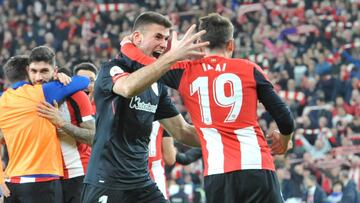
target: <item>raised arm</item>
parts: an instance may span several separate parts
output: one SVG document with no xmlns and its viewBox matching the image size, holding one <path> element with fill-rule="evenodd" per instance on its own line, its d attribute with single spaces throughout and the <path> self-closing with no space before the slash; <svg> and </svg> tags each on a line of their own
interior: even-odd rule
<svg viewBox="0 0 360 203">
<path fill-rule="evenodd" d="M 192 34 L 195 29 L 195 25 L 190 27 L 181 40 L 178 40 L 176 32 L 172 32 L 172 40 L 171 49 L 166 53 L 158 59 L 152 63 L 130 74 L 123 75 L 123 76 L 117 79 L 113 87 L 113 92 L 127 98 L 130 98 L 137 95 L 142 92 L 160 78 L 164 74 L 170 69 L 171 65 L 180 60 L 191 57 L 196 57 L 203 56 L 204 54 L 195 50 L 208 45 L 208 42 L 205 42 L 196 44 L 192 43 L 206 32 L 205 31 L 201 31 L 195 34 Z"/>
<path fill-rule="evenodd" d="M 54 100 L 55 101 L 59 103 L 65 98 L 71 95 L 76 92 L 87 88 L 90 82 L 88 78 L 80 76 L 74 76 L 69 84 L 65 86 L 59 82 L 58 81 L 54 81 L 43 84 L 42 86 L 45 98 L 45 101 L 52 104 Z"/>
</svg>

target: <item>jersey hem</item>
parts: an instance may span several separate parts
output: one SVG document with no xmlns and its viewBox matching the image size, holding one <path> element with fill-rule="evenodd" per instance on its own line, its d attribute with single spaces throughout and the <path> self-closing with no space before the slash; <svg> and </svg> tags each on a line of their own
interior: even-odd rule
<svg viewBox="0 0 360 203">
<path fill-rule="evenodd" d="M 208 171 L 208 174 L 204 175 L 205 176 L 216 175 L 220 174 L 224 174 L 237 171 L 252 170 L 264 170 L 275 171 L 275 169 L 274 168 L 266 167 L 262 167 L 262 169 L 260 164 L 259 166 L 261 167 L 254 167 L 254 165 L 245 165 L 247 166 L 251 166 L 250 168 L 236 169 L 225 171 L 222 170 L 224 169 L 219 169 Z"/>
<path fill-rule="evenodd" d="M 125 185 L 125 183 L 123 187 L 116 186 L 113 182 L 111 185 L 107 185 L 98 183 L 94 183 L 90 181 L 86 181 L 85 179 L 84 184 L 87 184 L 98 187 L 113 190 L 131 190 L 133 189 L 146 187 L 154 183 L 151 180 L 150 182 L 142 185 Z"/>
</svg>

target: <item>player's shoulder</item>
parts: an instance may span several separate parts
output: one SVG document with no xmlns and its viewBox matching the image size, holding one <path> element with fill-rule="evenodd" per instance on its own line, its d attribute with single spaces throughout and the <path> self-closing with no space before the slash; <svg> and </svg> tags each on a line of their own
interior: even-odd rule
<svg viewBox="0 0 360 203">
<path fill-rule="evenodd" d="M 78 99 L 79 101 L 85 98 L 88 98 L 87 94 L 83 91 L 78 91 L 76 92 L 69 97 L 72 98 L 72 99 L 77 101 Z"/>
<path fill-rule="evenodd" d="M 43 90 L 44 84 L 34 84 L 36 85 L 29 84 L 25 84 L 20 87 L 14 90 L 15 91 L 17 91 L 21 93 L 26 94 L 28 92 L 30 92 L 34 94 L 37 94 L 37 92 L 42 92 Z M 47 84 L 49 83 L 44 83 Z"/>
<path fill-rule="evenodd" d="M 246 66 L 252 68 L 259 65 L 257 65 L 257 64 L 247 59 L 237 58 L 231 58 L 227 59 L 229 62 L 243 65 L 244 66 Z"/>
<path fill-rule="evenodd" d="M 126 68 L 127 64 L 126 59 L 118 57 L 117 57 L 115 58 L 114 58 L 102 63 L 101 66 L 102 69 L 110 69 L 115 66 L 121 67 L 122 68 Z"/>
<path fill-rule="evenodd" d="M 107 75 L 109 74 L 113 76 L 113 75 L 124 72 L 128 72 L 129 71 L 129 67 L 126 62 L 126 61 L 121 58 L 114 58 L 102 63 L 101 66 L 100 73 L 99 71 L 99 76 L 103 75 Z"/>
<path fill-rule="evenodd" d="M 231 62 L 234 66 L 241 67 L 243 71 L 244 70 L 247 70 L 251 72 L 257 71 L 263 74 L 265 74 L 260 66 L 254 62 L 251 61 L 247 59 L 235 58 L 231 58 L 233 59 L 229 59 L 229 63 L 231 60 Z"/>
<path fill-rule="evenodd" d="M 25 84 L 15 89 L 13 88 L 9 88 L 4 92 L 0 98 L 1 99 L 3 100 L 11 103 L 11 102 L 20 98 L 23 99 L 30 99 L 34 100 L 36 98 L 42 98 L 44 94 L 43 90 L 42 85 L 38 84 L 38 85 Z"/>
</svg>

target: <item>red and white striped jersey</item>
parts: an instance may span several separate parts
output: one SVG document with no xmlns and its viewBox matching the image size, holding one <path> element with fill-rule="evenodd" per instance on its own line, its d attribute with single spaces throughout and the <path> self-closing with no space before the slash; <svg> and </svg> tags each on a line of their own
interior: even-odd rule
<svg viewBox="0 0 360 203">
<path fill-rule="evenodd" d="M 153 122 L 153 128 L 150 136 L 149 149 L 148 166 L 150 174 L 150 176 L 152 179 L 157 185 L 160 190 L 163 194 L 166 199 L 168 199 L 168 196 L 166 188 L 165 166 L 164 159 L 163 161 L 162 142 L 164 130 L 158 121 L 155 122 Z"/>
<path fill-rule="evenodd" d="M 72 137 L 69 135 L 61 136 L 60 139 L 62 152 L 64 167 L 64 179 L 68 179 L 85 175 L 87 167 L 91 152 L 91 147 L 85 144 L 78 142 Z M 72 124 L 78 126 L 81 122 L 85 122 L 93 119 L 92 114 L 93 110 L 90 102 L 87 96 L 84 92 L 80 91 L 72 95 L 64 104 L 60 106 L 60 111 L 63 117 L 67 121 L 71 121 Z"/>
<path fill-rule="evenodd" d="M 254 74 L 255 67 L 260 73 L 264 72 L 255 64 L 247 60 L 235 59 L 228 59 L 216 56 L 212 56 L 192 63 L 188 62 L 178 63 L 177 66 L 184 69 L 180 85 L 178 89 L 191 116 L 192 121 L 197 130 L 201 143 L 204 162 L 205 166 L 204 175 L 220 174 L 238 170 L 251 169 L 265 169 L 274 170 L 273 160 L 267 143 L 257 121 L 257 113 L 256 115 L 258 97 L 256 91 L 256 80 Z"/>
<path fill-rule="evenodd" d="M 176 63 L 159 81 L 179 91 L 186 107 L 188 110 L 201 142 L 204 165 L 204 175 L 220 174 L 239 170 L 254 169 L 263 169 L 274 170 L 274 166 L 273 161 L 269 147 L 257 121 L 257 108 L 258 100 L 260 100 L 273 117 L 278 125 L 279 129 L 282 134 L 290 134 L 293 130 L 293 120 L 290 112 L 285 103 L 274 92 L 273 87 L 260 67 L 256 64 L 247 60 L 226 58 L 219 56 L 209 56 L 205 58 L 193 61 L 184 61 Z M 145 65 L 149 59 L 131 43 L 124 43 L 121 49 L 122 54 L 132 59 L 142 60 Z"/>
</svg>

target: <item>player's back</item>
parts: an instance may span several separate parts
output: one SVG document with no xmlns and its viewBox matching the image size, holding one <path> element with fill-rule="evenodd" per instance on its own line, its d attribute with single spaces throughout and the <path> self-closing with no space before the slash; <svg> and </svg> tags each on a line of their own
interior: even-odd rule
<svg viewBox="0 0 360 203">
<path fill-rule="evenodd" d="M 43 90 L 41 85 L 24 85 L 16 89 L 8 89 L 2 96 L 0 100 L 0 126 L 4 135 L 6 144 L 9 152 L 9 163 L 6 169 L 6 175 L 10 177 L 35 174 L 50 174 L 62 176 L 63 175 L 62 168 L 61 151 L 59 141 L 56 135 L 56 129 L 47 119 L 39 117 L 37 113 L 37 105 L 41 102 L 45 101 Z"/>
<path fill-rule="evenodd" d="M 274 169 L 269 149 L 263 134 L 257 122 L 257 80 L 255 75 L 255 71 L 262 73 L 261 69 L 255 64 L 249 61 L 241 59 L 231 59 L 218 56 L 211 56 L 192 62 L 185 62 L 176 64 L 180 67 L 185 67 L 180 84 L 179 88 L 185 104 L 191 116 L 192 121 L 197 129 L 201 141 L 205 163 L 205 175 L 215 174 L 245 169 Z"/>
</svg>

